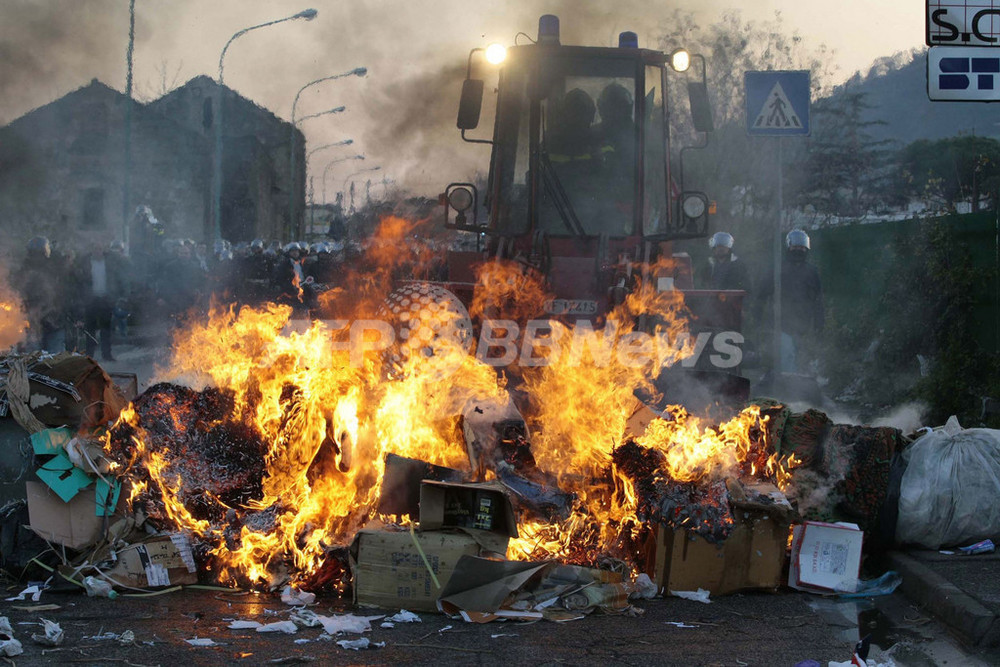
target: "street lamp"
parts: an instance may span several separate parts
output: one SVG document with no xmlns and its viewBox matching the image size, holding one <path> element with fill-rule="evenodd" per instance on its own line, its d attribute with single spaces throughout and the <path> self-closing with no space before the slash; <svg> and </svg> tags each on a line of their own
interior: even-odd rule
<svg viewBox="0 0 1000 667">
<path fill-rule="evenodd" d="M 328 110 L 308 115 L 301 118 L 296 121 L 296 124 L 299 124 L 307 120 L 318 117 L 323 115 L 340 113 L 346 110 L 346 106 L 340 106 Z"/>
<path fill-rule="evenodd" d="M 327 173 L 332 165 L 349 160 L 364 160 L 366 156 L 358 154 L 353 156 L 331 160 L 324 168 L 322 180 L 323 204 L 327 204 L 326 187 Z"/>
<path fill-rule="evenodd" d="M 297 104 L 301 95 L 305 89 L 323 82 L 350 76 L 363 77 L 367 75 L 367 67 L 357 67 L 353 69 L 339 74 L 323 77 L 309 82 L 300 88 L 293 101 L 291 119 L 289 149 L 290 176 L 289 181 L 289 229 L 298 229 L 295 202 L 296 198 L 295 175 L 296 167 L 295 150 L 296 138 L 295 133 Z"/>
<path fill-rule="evenodd" d="M 312 154 L 324 149 L 333 147 L 349 145 L 353 144 L 353 139 L 347 139 L 342 141 L 325 144 L 315 148 L 309 151 L 306 156 L 306 161 L 307 163 Z"/>
<path fill-rule="evenodd" d="M 291 20 L 303 19 L 310 21 L 317 16 L 318 11 L 314 9 L 307 9 L 291 16 L 263 23 L 243 29 L 234 34 L 226 43 L 220 55 L 216 99 L 216 136 L 213 171 L 214 175 L 214 223 L 215 239 L 221 239 L 221 205 L 223 176 L 222 171 L 222 160 L 223 142 L 222 137 L 223 107 L 224 61 L 227 50 L 233 41 L 251 31 Z"/>
</svg>

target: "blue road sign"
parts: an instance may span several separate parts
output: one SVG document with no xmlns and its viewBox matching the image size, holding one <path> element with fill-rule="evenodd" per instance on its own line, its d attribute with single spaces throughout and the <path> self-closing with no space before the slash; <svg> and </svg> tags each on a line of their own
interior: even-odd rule
<svg viewBox="0 0 1000 667">
<path fill-rule="evenodd" d="M 745 76 L 746 123 L 748 135 L 783 136 L 808 135 L 810 131 L 809 115 L 810 101 L 810 75 L 808 71 L 747 71 Z"/>
</svg>

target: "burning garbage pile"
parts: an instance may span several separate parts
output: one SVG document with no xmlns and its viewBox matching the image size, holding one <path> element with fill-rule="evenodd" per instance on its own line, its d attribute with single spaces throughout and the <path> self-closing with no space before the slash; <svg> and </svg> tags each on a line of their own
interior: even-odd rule
<svg viewBox="0 0 1000 667">
<path fill-rule="evenodd" d="M 106 452 L 131 485 L 130 507 L 164 530 L 190 533 L 205 548 L 206 568 L 219 581 L 266 587 L 314 584 L 328 559 L 344 564 L 343 548 L 370 522 L 427 528 L 418 504 L 386 502 L 386 486 L 400 484 L 386 464 L 388 456 L 446 470 L 451 481 L 490 483 L 511 497 L 517 517 L 503 555 L 522 560 L 552 559 L 591 567 L 600 559 L 617 561 L 626 574 L 642 571 L 656 528 L 689 530 L 714 542 L 724 541 L 735 524 L 728 501 L 732 485 L 767 482 L 783 488 L 794 460 L 778 458 L 766 432 L 767 416 L 754 406 L 715 428 L 676 407 L 660 415 L 636 400 L 635 390 L 651 391 L 655 363 L 637 363 L 622 353 L 600 363 L 601 346 L 612 344 L 591 329 L 589 347 L 579 358 L 553 352 L 550 339 L 539 336 L 530 352 L 546 363 L 511 368 L 509 379 L 468 349 L 465 337 L 441 335 L 432 325 L 458 316 L 452 308 L 429 306 L 400 318 L 423 344 L 405 349 L 384 346 L 371 335 L 380 333 L 376 318 L 403 259 L 387 253 L 393 239 L 377 237 L 364 269 L 324 297 L 329 311 L 344 315 L 345 327 L 318 320 L 307 328 L 294 326 L 288 307 L 220 308 L 179 335 L 169 373 L 203 390 L 165 383 L 152 387 L 125 410 L 106 438 Z M 489 265 L 490 280 L 480 280 L 471 315 L 479 320 L 487 309 L 510 319 L 535 311 L 545 291 L 516 266 Z M 666 313 L 663 336 L 674 341 L 683 330 L 682 306 L 674 294 L 640 289 L 604 325 L 626 335 L 642 312 Z M 683 340 L 662 353 L 677 361 L 690 351 Z M 574 332 L 553 321 L 551 337 L 572 341 Z M 628 422 L 641 416 L 650 424 L 642 430 Z M 411 498 L 419 493 L 419 477 L 408 484 Z M 423 293 L 418 284 L 407 292 L 413 302 Z M 383 229 L 400 229 L 398 219 Z"/>
<path fill-rule="evenodd" d="M 176 335 L 166 382 L 151 387 L 120 412 L 108 429 L 82 428 L 72 439 L 98 446 L 103 463 L 86 481 L 106 484 L 98 507 L 113 518 L 97 522 L 101 539 L 68 568 L 69 577 L 98 576 L 127 550 L 162 554 L 162 572 L 137 571 L 128 585 L 142 587 L 204 580 L 271 590 L 292 586 L 303 591 L 353 593 L 358 602 L 464 612 L 488 620 L 520 599 L 523 612 L 538 613 L 540 590 L 564 599 L 585 589 L 604 590 L 608 597 L 580 599 L 578 608 L 625 611 L 629 593 L 708 588 L 714 593 L 778 586 L 794 511 L 785 496 L 804 450 L 781 447 L 782 429 L 796 433 L 783 405 L 751 405 L 725 420 L 698 418 L 677 405 L 655 409 L 635 396 L 656 396 L 653 380 L 660 369 L 692 353 L 680 297 L 639 284 L 598 328 L 547 321 L 545 331 L 528 328 L 516 353 L 498 332 L 536 316 L 547 297 L 543 283 L 518 263 L 483 265 L 469 309 L 438 298 L 434 287 L 416 281 L 395 292 L 397 276 L 432 274 L 427 255 L 400 251 L 410 226 L 388 218 L 358 267 L 319 299 L 327 320 L 293 321 L 291 306 L 220 307 Z M 639 317 L 656 314 L 652 346 L 633 334 Z M 493 333 L 471 348 L 469 320 L 485 328 L 488 319 Z M 497 355 L 514 358 L 498 373 Z"/>
</svg>

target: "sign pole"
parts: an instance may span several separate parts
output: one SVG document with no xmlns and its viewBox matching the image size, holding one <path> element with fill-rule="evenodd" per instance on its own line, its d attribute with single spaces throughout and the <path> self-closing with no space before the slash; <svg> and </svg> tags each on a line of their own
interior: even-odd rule
<svg viewBox="0 0 1000 667">
<path fill-rule="evenodd" d="M 776 374 L 782 372 L 781 355 L 781 346 L 782 330 L 781 326 L 782 306 L 782 285 L 781 276 L 782 260 L 783 184 L 783 164 L 782 137 L 778 136 L 777 141 L 777 214 L 774 228 L 773 245 L 774 258 L 773 285 L 774 319 L 773 326 L 773 369 Z"/>
</svg>

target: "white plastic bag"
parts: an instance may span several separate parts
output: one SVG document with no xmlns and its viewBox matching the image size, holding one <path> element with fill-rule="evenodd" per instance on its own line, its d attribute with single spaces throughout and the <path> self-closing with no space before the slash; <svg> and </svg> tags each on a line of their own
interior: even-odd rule
<svg viewBox="0 0 1000 667">
<path fill-rule="evenodd" d="M 956 544 L 966 544 L 1000 534 L 1000 467 L 1000 430 L 984 429 L 962 429 L 953 417 L 943 429 L 925 433 L 902 453 L 907 466 L 901 482 L 896 538 L 900 543 L 916 544 L 933 549 Z"/>
</svg>

